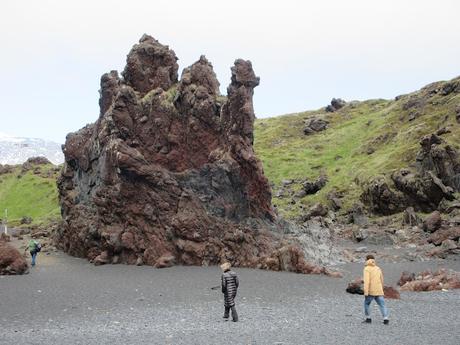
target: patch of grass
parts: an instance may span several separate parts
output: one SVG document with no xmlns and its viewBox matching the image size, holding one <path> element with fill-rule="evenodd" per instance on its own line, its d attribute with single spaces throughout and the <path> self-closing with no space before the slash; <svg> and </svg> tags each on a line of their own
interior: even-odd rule
<svg viewBox="0 0 460 345">
<path fill-rule="evenodd" d="M 458 149 L 460 134 L 460 127 L 455 120 L 455 109 L 460 103 L 460 93 L 453 92 L 447 95 L 432 92 L 433 88 L 442 87 L 446 82 L 441 82 L 411 94 L 403 96 L 395 100 L 374 100 L 348 103 L 345 107 L 334 113 L 326 113 L 323 109 L 265 119 L 257 120 L 255 126 L 255 147 L 256 153 L 263 163 L 265 174 L 277 190 L 283 179 L 316 179 L 321 174 L 327 174 L 329 181 L 326 186 L 316 194 L 304 197 L 299 203 L 308 206 L 318 202 L 326 202 L 326 194 L 334 189 L 344 192 L 344 209 L 348 208 L 359 199 L 362 192 L 361 185 L 378 175 L 388 174 L 395 169 L 414 165 L 421 137 L 434 132 L 441 127 L 450 126 L 451 132 L 441 137 Z M 303 135 L 304 121 L 313 115 L 326 118 L 329 122 L 329 129 L 307 136 Z M 277 205 L 280 213 L 287 217 L 296 217 L 301 213 L 300 204 L 292 205 L 289 198 L 274 198 L 273 203 Z M 411 107 L 406 106 L 410 99 L 415 105 Z M 415 114 L 415 119 L 409 122 L 410 114 Z"/>
<path fill-rule="evenodd" d="M 8 174 L 0 175 L 0 218 L 4 217 L 5 209 L 8 209 L 8 223 L 11 225 L 18 225 L 22 217 L 27 216 L 32 218 L 34 224 L 45 223 L 60 218 L 60 209 L 58 203 L 58 193 L 56 183 L 56 174 L 46 178 L 35 174 L 31 171 L 27 171 L 24 175 L 21 175 L 20 168 L 16 168 L 14 172 Z M 51 166 L 41 166 L 41 171 L 46 172 L 56 167 Z"/>
</svg>

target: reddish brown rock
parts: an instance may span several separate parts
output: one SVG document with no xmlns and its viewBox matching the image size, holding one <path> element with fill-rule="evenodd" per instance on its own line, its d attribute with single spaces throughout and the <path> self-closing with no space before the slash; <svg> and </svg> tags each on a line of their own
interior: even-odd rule
<svg viewBox="0 0 460 345">
<path fill-rule="evenodd" d="M 17 249 L 12 246 L 5 241 L 0 240 L 0 275 L 12 275 L 23 274 L 28 271 L 28 264 L 24 258 Z"/>
<path fill-rule="evenodd" d="M 238 59 L 231 69 L 232 74 L 226 97 L 219 94 L 219 84 L 211 64 L 204 56 L 183 71 L 181 80 L 177 81 L 177 59 L 174 52 L 149 36 L 143 36 L 129 53 L 122 80 L 115 71 L 101 76 L 100 115 L 96 122 L 68 135 L 64 148 L 65 164 L 58 183 L 63 222 L 56 236 L 56 245 L 72 255 L 85 257 L 97 264 L 115 262 L 166 267 L 173 264 L 206 265 L 229 261 L 235 266 L 256 267 L 305 273 L 332 273 L 323 267 L 317 267 L 306 262 L 302 251 L 293 240 L 282 241 L 281 223 L 275 218 L 271 203 L 271 191 L 260 162 L 254 154 L 253 145 L 254 114 L 252 101 L 253 89 L 260 83 L 249 61 Z"/>
<path fill-rule="evenodd" d="M 410 281 L 416 280 L 415 279 L 415 274 L 413 273 L 407 272 L 409 271 L 404 271 L 401 276 L 397 284 L 398 286 L 402 286 L 406 283 Z"/>
<path fill-rule="evenodd" d="M 167 47 L 161 44 L 151 36 L 145 35 L 138 42 L 131 50 L 127 58 L 127 63 L 123 75 L 125 82 L 135 90 L 143 94 L 160 87 L 164 90 L 168 90 L 171 86 L 177 82 L 177 73 L 178 69 L 177 58 L 174 52 Z"/>
<path fill-rule="evenodd" d="M 363 285 L 363 279 L 361 278 L 356 278 L 355 280 L 351 281 L 348 285 L 346 289 L 346 292 L 353 294 L 358 294 L 362 295 L 364 294 Z"/>
<path fill-rule="evenodd" d="M 400 294 L 398 290 L 393 287 L 389 286 L 384 286 L 384 297 L 388 299 L 400 299 Z"/>
<path fill-rule="evenodd" d="M 432 243 L 438 246 L 442 244 L 444 241 L 449 239 L 451 240 L 458 241 L 460 238 L 460 227 L 449 227 L 451 228 L 446 228 L 440 229 L 437 231 L 431 234 L 427 242 Z"/>
<path fill-rule="evenodd" d="M 363 280 L 362 278 L 356 278 L 348 284 L 347 289 L 346 287 L 346 292 L 353 294 L 355 294 L 364 295 Z M 388 286 L 384 286 L 383 291 L 384 289 L 384 297 L 390 299 L 400 299 L 400 294 L 398 290 L 392 287 Z"/>
<path fill-rule="evenodd" d="M 435 211 L 429 215 L 423 222 L 423 230 L 432 233 L 439 229 L 440 228 L 442 224 L 442 220 L 441 215 L 439 211 Z"/>
<path fill-rule="evenodd" d="M 456 289 L 460 288 L 460 272 L 449 270 L 444 269 L 440 269 L 434 272 L 428 271 L 422 272 L 416 275 L 416 277 L 414 280 L 406 282 L 401 288 L 401 290 L 406 291 L 432 291 L 446 289 Z"/>
</svg>

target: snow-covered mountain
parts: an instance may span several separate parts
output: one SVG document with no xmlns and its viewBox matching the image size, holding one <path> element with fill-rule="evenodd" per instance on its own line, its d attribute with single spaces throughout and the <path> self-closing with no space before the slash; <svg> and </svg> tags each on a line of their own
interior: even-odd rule
<svg viewBox="0 0 460 345">
<path fill-rule="evenodd" d="M 51 141 L 35 138 L 16 137 L 2 133 L 0 133 L 0 164 L 21 164 L 31 157 L 41 156 L 45 157 L 54 164 L 58 165 L 64 162 L 64 157 L 61 148 L 61 144 Z"/>
</svg>

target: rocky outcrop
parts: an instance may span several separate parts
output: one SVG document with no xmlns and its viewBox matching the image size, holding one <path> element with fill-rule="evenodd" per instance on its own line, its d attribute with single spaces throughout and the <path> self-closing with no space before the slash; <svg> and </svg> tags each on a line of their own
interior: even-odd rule
<svg viewBox="0 0 460 345">
<path fill-rule="evenodd" d="M 6 174 L 10 173 L 14 171 L 14 166 L 10 165 L 4 165 L 0 164 L 0 175 L 5 174 Z"/>
<path fill-rule="evenodd" d="M 330 105 L 327 106 L 325 110 L 328 112 L 334 112 L 342 108 L 346 105 L 346 101 L 342 100 L 344 99 L 336 98 L 338 99 L 334 98 L 331 101 Z"/>
<path fill-rule="evenodd" d="M 5 238 L 0 238 L 0 275 L 14 275 L 23 274 L 28 271 L 28 266 L 26 261 L 19 251 L 7 242 Z"/>
<path fill-rule="evenodd" d="M 458 242 L 460 238 L 460 227 L 450 227 L 448 228 L 442 228 L 431 234 L 428 240 L 429 243 L 433 243 L 434 245 L 439 246 L 446 240 L 450 240 Z"/>
<path fill-rule="evenodd" d="M 365 186 L 361 199 L 374 213 L 387 215 L 402 211 L 411 206 L 417 211 L 431 212 L 437 209 L 444 200 L 455 200 L 454 193 L 460 191 L 460 161 L 458 153 L 452 146 L 445 143 L 439 136 L 432 134 L 423 137 L 420 142 L 421 148 L 416 158 L 415 169 L 403 168 L 392 173 L 391 178 L 385 177 L 378 177 L 374 179 Z"/>
<path fill-rule="evenodd" d="M 434 272 L 429 271 L 425 271 L 418 274 L 410 274 L 404 271 L 399 283 L 402 284 L 401 289 L 403 291 L 431 291 L 451 289 L 456 289 L 460 288 L 460 273 L 451 270 L 441 269 Z"/>
<path fill-rule="evenodd" d="M 218 82 L 211 63 L 203 56 L 195 63 L 183 71 L 181 79 L 177 80 L 177 59 L 174 52 L 151 37 L 144 35 L 129 53 L 122 80 L 114 70 L 101 77 L 100 116 L 96 122 L 68 135 L 64 148 L 65 165 L 58 183 L 63 224 L 56 236 L 56 242 L 60 248 L 73 255 L 87 258 L 96 264 L 115 263 L 142 264 L 165 267 L 175 264 L 196 265 L 215 264 L 228 259 L 235 266 L 256 267 L 287 270 L 306 273 L 313 270 L 303 257 L 303 253 L 295 241 L 281 238 L 281 226 L 272 209 L 270 187 L 252 147 L 254 116 L 252 97 L 254 88 L 260 83 L 249 61 L 238 59 L 231 69 L 232 75 L 226 98 L 220 95 Z"/>
<path fill-rule="evenodd" d="M 320 117 L 314 117 L 305 121 L 305 126 L 303 131 L 305 135 L 310 135 L 327 129 L 329 123 L 330 122 L 325 119 Z"/>
</svg>

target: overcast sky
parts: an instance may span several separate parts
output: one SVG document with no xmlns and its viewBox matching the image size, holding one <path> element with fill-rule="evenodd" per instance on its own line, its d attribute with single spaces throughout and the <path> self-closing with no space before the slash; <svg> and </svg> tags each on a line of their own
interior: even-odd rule
<svg viewBox="0 0 460 345">
<path fill-rule="evenodd" d="M 96 120 L 98 116 L 98 94 L 100 75 L 113 69 L 123 70 L 127 52 L 145 32 L 174 49 L 179 59 L 180 72 L 203 54 L 213 63 L 224 94 L 230 78 L 230 67 L 236 58 L 250 59 L 261 82 L 255 90 L 255 110 L 258 118 L 319 108 L 327 104 L 333 96 L 351 100 L 362 100 L 372 98 L 392 98 L 396 95 L 413 91 L 433 81 L 450 79 L 460 75 L 460 0 L 345 0 L 297 1 L 293 0 L 265 1 L 236 0 L 182 1 L 55 0 L 2 0 L 0 8 L 0 76 L 0 131 L 18 136 L 37 137 L 64 142 L 66 134 Z"/>
</svg>

